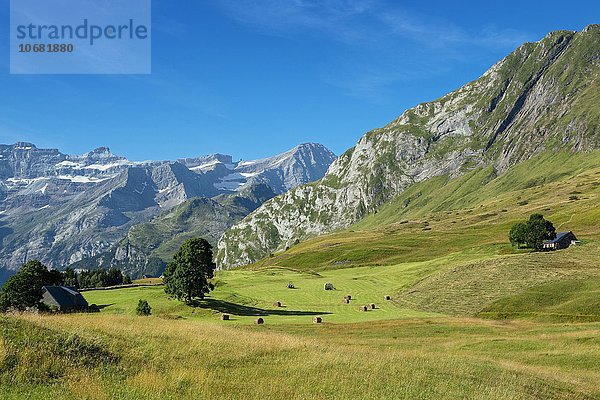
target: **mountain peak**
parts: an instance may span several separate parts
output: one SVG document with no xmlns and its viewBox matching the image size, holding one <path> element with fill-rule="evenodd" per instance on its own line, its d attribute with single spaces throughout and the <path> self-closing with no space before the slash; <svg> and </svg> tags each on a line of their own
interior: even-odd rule
<svg viewBox="0 0 600 400">
<path fill-rule="evenodd" d="M 33 143 L 25 142 L 17 142 L 11 147 L 16 150 L 28 150 L 37 149 L 37 148 Z"/>
<path fill-rule="evenodd" d="M 93 156 L 100 157 L 112 157 L 114 156 L 111 152 L 109 147 L 102 146 L 104 147 L 99 147 L 87 153 L 88 158 L 89 157 L 95 157 Z"/>
</svg>

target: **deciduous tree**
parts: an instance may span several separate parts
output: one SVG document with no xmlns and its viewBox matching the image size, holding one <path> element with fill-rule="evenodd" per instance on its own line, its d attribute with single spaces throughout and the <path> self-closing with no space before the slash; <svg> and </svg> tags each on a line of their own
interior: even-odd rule
<svg viewBox="0 0 600 400">
<path fill-rule="evenodd" d="M 62 274 L 56 270 L 50 270 L 38 260 L 33 260 L 28 262 L 14 275 L 7 280 L 3 287 L 0 296 L 0 309 L 5 310 L 12 308 L 23 311 L 29 308 L 40 307 L 43 293 L 43 286 L 50 285 L 63 285 L 63 279 Z"/>
<path fill-rule="evenodd" d="M 186 241 L 180 248 L 174 256 L 174 260 L 168 264 L 164 274 L 165 292 L 179 300 L 185 301 L 186 304 L 191 304 L 194 298 L 198 298 L 202 299 L 215 287 L 208 281 L 213 277 L 215 266 L 213 259 L 212 247 L 205 239 L 197 238 L 193 238 Z"/>
</svg>

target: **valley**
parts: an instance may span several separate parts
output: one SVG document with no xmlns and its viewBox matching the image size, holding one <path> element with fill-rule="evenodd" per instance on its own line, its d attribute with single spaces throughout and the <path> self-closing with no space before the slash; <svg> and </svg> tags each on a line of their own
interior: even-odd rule
<svg viewBox="0 0 600 400">
<path fill-rule="evenodd" d="M 435 178 L 414 189 L 422 194 L 406 207 L 405 198 L 416 198 L 410 192 L 348 229 L 306 241 L 245 268 L 217 272 L 214 290 L 206 300 L 197 300 L 191 308 L 166 296 L 161 286 L 83 292 L 88 301 L 101 307 L 100 313 L 41 316 L 30 315 L 2 317 L 2 354 L 14 356 L 14 365 L 7 370 L 16 384 L 0 388 L 3 398 L 42 398 L 72 395 L 93 398 L 215 398 L 227 393 L 227 398 L 399 398 L 592 399 L 600 397 L 598 360 L 600 323 L 600 253 L 597 217 L 589 207 L 598 194 L 596 153 L 579 156 L 578 162 L 565 166 L 562 156 L 540 156 L 533 164 L 556 163 L 557 176 L 539 185 L 519 181 L 518 168 L 509 175 L 481 182 L 482 172 L 441 182 Z M 557 225 L 576 231 L 583 243 L 557 252 L 534 253 L 511 248 L 506 239 L 511 222 L 541 210 Z M 69 355 L 94 349 L 88 365 L 69 365 Z M 32 356 L 17 350 L 24 339 L 40 352 L 42 363 L 32 363 Z M 56 337 L 61 348 L 39 344 L 26 332 L 39 331 L 46 339 Z M 150 317 L 135 316 L 137 300 L 146 299 L 153 309 Z M 426 197 L 438 191 L 449 192 L 437 201 Z M 536 181 L 531 166 L 523 165 L 526 176 Z M 374 303 L 377 308 L 359 312 L 359 306 Z M 324 291 L 324 283 L 333 283 L 335 290 Z M 230 321 L 220 321 L 221 313 L 232 315 Z M 345 295 L 353 296 L 349 305 L 341 302 Z M 313 324 L 313 317 L 322 316 L 322 324 Z M 36 383 L 35 376 L 45 376 L 44 384 Z M 579 200 L 568 200 L 576 188 Z M 67 364 L 66 371 L 51 372 Z M 265 325 L 253 323 L 263 317 Z M 525 198 L 528 204 L 514 206 Z"/>
<path fill-rule="evenodd" d="M 524 43 L 473 81 L 438 99 L 417 105 L 384 126 L 368 132 L 338 158 L 322 145 L 307 143 L 274 157 L 240 162 L 221 154 L 167 161 L 134 163 L 103 148 L 76 157 L 24 143 L 0 146 L 0 277 L 16 272 L 22 262 L 38 257 L 50 267 L 88 269 L 117 267 L 139 279 L 129 286 L 81 290 L 89 305 L 71 313 L 40 302 L 38 294 L 27 304 L 29 278 L 38 289 L 63 276 L 38 264 L 39 276 L 24 266 L 2 293 L 6 312 L 0 316 L 0 398 L 5 399 L 315 399 L 600 399 L 600 84 L 600 24 L 577 31 L 553 31 L 537 42 Z M 520 240 L 513 234 L 521 222 Z"/>
</svg>

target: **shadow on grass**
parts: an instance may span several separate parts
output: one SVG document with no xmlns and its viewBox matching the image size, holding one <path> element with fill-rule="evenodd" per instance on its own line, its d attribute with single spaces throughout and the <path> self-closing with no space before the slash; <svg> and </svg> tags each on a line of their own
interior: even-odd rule
<svg viewBox="0 0 600 400">
<path fill-rule="evenodd" d="M 191 303 L 193 307 L 213 309 L 222 313 L 226 313 L 241 316 L 270 316 L 274 315 L 283 316 L 310 316 L 331 314 L 328 312 L 300 311 L 276 309 L 270 310 L 237 304 L 220 300 L 212 299 L 206 299 L 202 300 L 196 300 Z"/>
<path fill-rule="evenodd" d="M 103 309 L 110 306 L 115 305 L 115 303 L 113 303 L 109 304 L 97 305 L 98 310 L 99 309 Z"/>
</svg>

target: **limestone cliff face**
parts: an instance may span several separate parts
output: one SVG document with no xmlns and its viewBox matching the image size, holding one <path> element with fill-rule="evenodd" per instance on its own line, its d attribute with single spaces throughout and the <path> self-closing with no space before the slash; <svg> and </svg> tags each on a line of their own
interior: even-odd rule
<svg viewBox="0 0 600 400">
<path fill-rule="evenodd" d="M 250 263 L 305 238 L 348 226 L 403 191 L 412 184 L 439 175 L 458 176 L 474 168 L 492 165 L 498 174 L 546 149 L 569 149 L 580 152 L 600 147 L 600 82 L 600 25 L 592 25 L 580 32 L 559 31 L 551 33 L 539 42 L 524 44 L 493 66 L 480 78 L 437 100 L 414 107 L 386 126 L 368 133 L 352 148 L 338 158 L 331 166 L 322 180 L 317 183 L 299 187 L 268 202 L 224 234 L 218 245 L 217 262 L 222 269 Z"/>
</svg>

